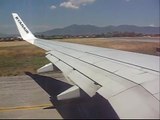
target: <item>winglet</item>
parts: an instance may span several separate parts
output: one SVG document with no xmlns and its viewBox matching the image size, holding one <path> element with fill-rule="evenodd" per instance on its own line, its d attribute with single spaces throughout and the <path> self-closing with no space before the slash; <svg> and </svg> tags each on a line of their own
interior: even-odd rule
<svg viewBox="0 0 160 120">
<path fill-rule="evenodd" d="M 19 17 L 17 13 L 12 13 L 12 15 L 16 24 L 20 34 L 23 39 L 32 44 L 34 44 L 34 41 L 36 38 L 27 27 L 23 22 L 20 17 Z"/>
</svg>

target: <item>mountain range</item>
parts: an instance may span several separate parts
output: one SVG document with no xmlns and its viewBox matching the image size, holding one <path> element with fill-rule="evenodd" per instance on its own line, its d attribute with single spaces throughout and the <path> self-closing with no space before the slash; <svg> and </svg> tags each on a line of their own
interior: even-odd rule
<svg viewBox="0 0 160 120">
<path fill-rule="evenodd" d="M 132 25 L 127 25 L 113 26 L 99 27 L 92 25 L 78 25 L 74 24 L 63 28 L 58 28 L 50 30 L 44 32 L 34 33 L 37 35 L 43 35 L 47 36 L 58 35 L 86 35 L 99 34 L 111 32 L 132 32 L 146 34 L 160 34 L 160 27 L 156 27 L 144 26 L 144 27 Z M 16 36 L 18 35 L 14 35 L 4 34 L 0 33 L 0 37 L 5 37 Z"/>
<path fill-rule="evenodd" d="M 21 35 L 18 34 L 6 34 L 0 33 L 0 37 L 4 38 L 7 37 L 16 37 Z"/>
<path fill-rule="evenodd" d="M 92 25 L 79 25 L 73 24 L 75 25 L 71 25 L 67 27 L 54 29 L 47 31 L 39 33 L 36 34 L 48 35 L 46 36 L 57 35 L 84 35 L 99 34 L 111 32 L 132 32 L 146 34 L 159 34 L 160 32 L 160 27 L 156 27 L 144 26 L 144 27 L 132 25 L 127 25 L 113 26 L 99 27 Z"/>
<path fill-rule="evenodd" d="M 0 37 L 9 37 L 7 36 L 9 35 L 5 34 L 0 33 Z"/>
</svg>

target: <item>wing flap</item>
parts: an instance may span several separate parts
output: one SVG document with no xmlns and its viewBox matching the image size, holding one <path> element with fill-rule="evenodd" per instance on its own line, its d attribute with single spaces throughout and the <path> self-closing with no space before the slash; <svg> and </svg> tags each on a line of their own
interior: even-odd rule
<svg viewBox="0 0 160 120">
<path fill-rule="evenodd" d="M 88 94 L 92 96 L 93 95 L 94 95 L 96 91 L 100 93 L 100 91 L 101 93 L 104 89 L 106 93 L 106 97 L 105 98 L 107 99 L 112 96 L 131 87 L 136 85 L 136 84 L 125 79 L 121 77 L 115 75 L 111 73 L 97 68 L 86 63 L 79 61 L 75 58 L 73 58 L 64 54 L 60 53 L 56 51 L 51 51 L 50 53 L 49 51 L 47 56 L 51 56 L 50 60 L 52 60 L 51 58 L 59 58 L 59 62 L 54 63 L 65 75 L 67 78 L 71 80 L 81 88 Z M 97 83 L 103 87 L 98 90 L 95 86 L 94 82 L 95 83 Z M 88 91 L 93 91 L 94 94 L 90 94 L 90 92 Z M 88 88 L 94 88 L 93 90 L 89 90 Z M 85 85 L 82 83 L 87 84 Z M 93 86 L 92 87 L 88 87 L 90 86 Z M 85 86 L 87 85 L 90 85 L 88 86 Z"/>
<path fill-rule="evenodd" d="M 74 71 L 70 73 L 67 77 L 73 81 L 74 81 L 74 83 L 80 87 L 82 89 L 91 97 L 95 95 L 97 90 L 101 87 L 100 86 L 95 84 L 94 83 L 94 82 L 82 74 L 76 71 Z"/>
<path fill-rule="evenodd" d="M 95 84 L 94 83 L 93 81 L 82 74 L 74 69 L 72 66 L 70 66 L 62 61 L 57 59 L 57 58 L 52 55 L 49 54 L 45 57 L 49 58 L 49 60 L 53 61 L 54 65 L 55 65 L 62 71 L 66 78 L 72 81 L 73 82 L 83 90 L 91 97 L 96 94 L 96 91 L 101 87 Z"/>
<path fill-rule="evenodd" d="M 142 86 L 152 94 L 155 94 L 160 92 L 160 90 L 159 83 L 160 85 L 159 81 L 160 82 L 157 78 L 156 80 L 149 81 L 141 84 Z"/>
<path fill-rule="evenodd" d="M 159 101 L 153 96 L 143 88 L 141 86 L 137 85 L 137 86 L 131 88 L 112 97 L 108 100 L 114 109 L 117 113 L 119 117 L 123 119 L 124 118 L 144 118 L 142 119 L 147 118 L 159 118 L 160 113 L 159 112 Z"/>
</svg>

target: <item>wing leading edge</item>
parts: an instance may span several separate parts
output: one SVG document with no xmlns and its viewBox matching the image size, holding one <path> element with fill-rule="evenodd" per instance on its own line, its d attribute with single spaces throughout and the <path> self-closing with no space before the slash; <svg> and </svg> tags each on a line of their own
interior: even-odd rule
<svg viewBox="0 0 160 120">
<path fill-rule="evenodd" d="M 88 46 L 69 43 L 65 43 L 49 41 L 36 38 L 30 31 L 17 14 L 14 13 L 12 14 L 22 38 L 28 42 L 48 51 L 46 57 L 48 59 L 52 62 L 38 70 L 41 71 L 53 70 L 53 64 L 59 68 L 67 79 L 72 82 L 74 86 L 69 89 L 58 95 L 58 99 L 68 99 L 78 97 L 80 96 L 79 92 L 79 88 L 80 88 L 91 97 L 98 93 L 99 94 L 109 101 L 112 106 L 119 116 L 121 118 L 159 118 L 159 84 L 159 69 L 156 68 L 159 63 L 159 57 L 141 54 L 123 51 L 104 48 L 94 47 Z"/>
</svg>

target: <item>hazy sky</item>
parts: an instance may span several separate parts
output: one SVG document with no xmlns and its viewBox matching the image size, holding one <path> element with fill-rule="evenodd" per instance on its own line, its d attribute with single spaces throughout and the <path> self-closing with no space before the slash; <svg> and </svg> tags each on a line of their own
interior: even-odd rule
<svg viewBox="0 0 160 120">
<path fill-rule="evenodd" d="M 150 26 L 159 26 L 159 4 L 160 0 L 0 0 L 0 33 L 17 33 L 17 29 L 10 13 L 14 12 L 18 13 L 22 19 L 32 32 L 37 32 L 44 31 L 55 28 L 61 28 L 73 24 L 89 24 L 99 26 L 118 25 L 122 25 L 127 24 L 127 25 Z"/>
</svg>

